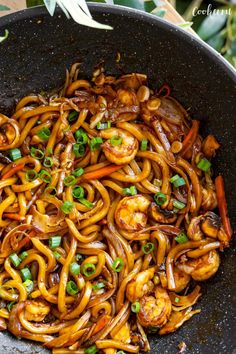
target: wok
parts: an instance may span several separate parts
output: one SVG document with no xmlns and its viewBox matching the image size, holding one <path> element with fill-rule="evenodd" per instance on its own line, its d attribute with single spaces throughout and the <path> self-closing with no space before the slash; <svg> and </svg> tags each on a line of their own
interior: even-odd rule
<svg viewBox="0 0 236 354">
<path fill-rule="evenodd" d="M 236 217 L 236 147 L 236 72 L 220 56 L 199 40 L 180 29 L 156 17 L 125 8 L 94 4 L 90 6 L 93 16 L 101 22 L 108 23 L 114 27 L 113 31 L 98 30 L 80 26 L 67 18 L 58 10 L 54 17 L 50 17 L 44 7 L 34 8 L 9 15 L 0 20 L 0 34 L 7 28 L 10 33 L 9 38 L 0 45 L 0 111 L 8 115 L 14 106 L 15 100 L 29 93 L 50 90 L 63 84 L 65 69 L 74 62 L 81 61 L 81 72 L 84 77 L 89 77 L 94 66 L 103 60 L 107 73 L 116 74 L 135 72 L 146 73 L 150 79 L 151 85 L 157 87 L 166 82 L 173 88 L 173 94 L 185 107 L 189 107 L 192 117 L 202 120 L 202 134 L 213 133 L 222 146 L 214 162 L 215 172 L 224 174 L 230 216 L 234 228 Z M 215 353 L 222 354 L 236 353 L 236 270 L 234 249 L 229 249 L 222 256 L 222 264 L 217 275 L 203 286 L 203 296 L 198 305 L 202 310 L 201 315 L 195 316 L 175 333 L 160 338 L 155 336 L 151 338 L 151 353 L 169 354 L 178 352 L 177 344 L 183 340 L 187 345 L 186 353 L 199 354 Z M 45 349 L 26 341 L 13 338 L 10 334 L 0 332 L 0 353 L 48 353 Z M 121 54 L 120 62 L 116 63 L 117 51 Z"/>
</svg>

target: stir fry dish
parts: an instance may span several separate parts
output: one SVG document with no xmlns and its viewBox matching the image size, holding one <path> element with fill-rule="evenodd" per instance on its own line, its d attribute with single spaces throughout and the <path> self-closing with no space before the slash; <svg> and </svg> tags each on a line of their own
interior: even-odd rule
<svg viewBox="0 0 236 354">
<path fill-rule="evenodd" d="M 40 342 L 55 354 L 96 354 L 117 354 L 147 352 L 151 349 L 146 335 L 153 333 L 157 336 L 174 332 L 201 309 L 194 307 L 201 295 L 201 282 L 213 277 L 220 266 L 220 253 L 229 246 L 232 233 L 228 216 L 222 176 L 213 177 L 211 160 L 220 146 L 213 134 L 203 138 L 199 133 L 199 121 L 190 119 L 187 111 L 173 98 L 168 84 L 156 90 L 149 87 L 146 75 L 135 73 L 119 77 L 107 76 L 101 66 L 96 68 L 90 81 L 79 78 L 79 64 L 75 63 L 67 73 L 64 87 L 53 94 L 28 95 L 19 101 L 12 116 L 0 115 L 0 298 L 0 329 L 10 331 L 14 336 Z"/>
</svg>

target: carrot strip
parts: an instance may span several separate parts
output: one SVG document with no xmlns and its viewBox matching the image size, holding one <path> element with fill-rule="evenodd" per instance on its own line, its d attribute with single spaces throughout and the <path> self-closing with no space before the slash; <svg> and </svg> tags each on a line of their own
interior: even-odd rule
<svg viewBox="0 0 236 354">
<path fill-rule="evenodd" d="M 20 214 L 12 213 L 4 213 L 3 216 L 8 218 L 11 219 L 19 221 L 24 221 L 25 219 L 25 217 L 23 216 L 18 215 Z"/>
<path fill-rule="evenodd" d="M 220 175 L 216 177 L 215 181 L 216 193 L 219 211 L 224 229 L 227 235 L 228 235 L 230 239 L 232 235 L 232 230 L 229 217 L 228 216 L 227 206 L 225 194 L 224 185 L 224 181 L 222 176 Z"/>
<path fill-rule="evenodd" d="M 107 315 L 104 315 L 104 316 L 100 318 L 96 324 L 96 325 L 92 333 L 92 335 L 94 335 L 104 328 L 107 324 L 110 321 L 111 317 Z"/>
<path fill-rule="evenodd" d="M 12 176 L 17 172 L 23 169 L 25 165 L 26 164 L 20 164 L 18 165 L 13 165 L 13 167 L 2 176 L 2 180 L 4 180 Z"/>
<path fill-rule="evenodd" d="M 112 173 L 122 168 L 124 166 L 122 165 L 109 165 L 97 170 L 86 173 L 83 176 L 79 177 L 78 181 L 87 180 L 99 179 Z"/>
<path fill-rule="evenodd" d="M 25 238 L 20 241 L 18 245 L 18 249 L 20 249 L 30 242 L 31 236 L 32 238 L 35 234 L 35 232 L 33 229 Z"/>
<path fill-rule="evenodd" d="M 196 120 L 193 120 L 192 122 L 192 126 L 189 131 L 182 143 L 182 148 L 180 152 L 180 155 L 183 157 L 190 148 L 191 148 L 195 141 L 197 137 L 199 129 L 199 126 L 200 122 Z"/>
</svg>

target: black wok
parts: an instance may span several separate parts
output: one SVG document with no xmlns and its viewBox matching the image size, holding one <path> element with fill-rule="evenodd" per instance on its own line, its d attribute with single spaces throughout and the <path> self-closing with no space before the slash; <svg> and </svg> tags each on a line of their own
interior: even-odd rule
<svg viewBox="0 0 236 354">
<path fill-rule="evenodd" d="M 131 11 L 125 8 L 100 5 L 91 5 L 91 11 L 96 19 L 114 26 L 114 31 L 97 30 L 79 26 L 58 11 L 53 18 L 49 16 L 44 8 L 40 7 L 16 13 L 0 19 L 0 34 L 7 28 L 10 33 L 9 38 L 0 45 L 0 111 L 9 114 L 14 105 L 16 99 L 26 94 L 59 87 L 63 83 L 66 67 L 77 61 L 83 61 L 81 68 L 83 76 L 88 77 L 91 73 L 94 66 L 103 60 L 107 72 L 114 74 L 133 72 L 142 72 L 147 74 L 152 85 L 156 87 L 167 81 L 173 89 L 173 94 L 185 107 L 189 107 L 193 118 L 202 120 L 202 134 L 213 133 L 221 143 L 222 147 L 215 161 L 215 169 L 217 173 L 224 173 L 230 216 L 235 229 L 236 211 L 236 133 L 236 72 L 219 55 L 203 43 L 178 28 L 152 16 L 136 11 Z M 190 320 L 178 332 L 159 338 L 152 336 L 151 341 L 152 353 L 165 354 L 178 353 L 177 345 L 181 340 L 185 341 L 188 347 L 186 353 L 206 353 L 231 354 L 236 353 L 236 266 L 234 250 L 230 248 L 222 256 L 222 265 L 217 275 L 203 286 L 204 295 L 198 305 L 202 310 L 201 314 Z M 41 347 L 23 340 L 18 340 L 5 333 L 0 333 L 0 353 L 47 353 Z M 117 52 L 121 53 L 121 60 L 118 66 L 116 63 Z"/>
</svg>

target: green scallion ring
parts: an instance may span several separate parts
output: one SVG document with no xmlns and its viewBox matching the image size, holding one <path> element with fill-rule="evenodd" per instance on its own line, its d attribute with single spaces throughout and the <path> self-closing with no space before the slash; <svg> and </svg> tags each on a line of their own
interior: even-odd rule
<svg viewBox="0 0 236 354">
<path fill-rule="evenodd" d="M 90 209 L 93 207 L 93 203 L 92 203 L 86 199 L 84 198 L 79 198 L 79 202 L 85 206 Z"/>
<path fill-rule="evenodd" d="M 80 265 L 78 263 L 74 262 L 73 261 L 70 265 L 70 272 L 75 276 L 80 274 Z"/>
<path fill-rule="evenodd" d="M 54 164 L 53 158 L 49 157 L 45 157 L 43 164 L 45 167 L 49 168 L 53 166 Z"/>
<path fill-rule="evenodd" d="M 27 251 L 23 251 L 20 255 L 20 257 L 21 261 L 25 259 L 26 257 L 27 259 L 28 253 Z"/>
<path fill-rule="evenodd" d="M 84 156 L 86 148 L 85 149 L 85 145 L 76 143 L 77 144 L 73 144 L 73 152 L 76 158 L 78 158 Z"/>
<path fill-rule="evenodd" d="M 75 169 L 72 173 L 73 176 L 78 177 L 82 176 L 84 174 L 84 170 L 81 166 L 80 168 Z"/>
<path fill-rule="evenodd" d="M 63 182 L 65 186 L 71 186 L 75 184 L 76 184 L 77 180 L 75 177 L 76 176 L 71 175 L 69 176 L 68 176 L 65 178 Z"/>
<path fill-rule="evenodd" d="M 123 140 L 121 137 L 117 136 L 113 136 L 110 140 L 110 143 L 115 146 L 121 145 L 121 144 Z"/>
<path fill-rule="evenodd" d="M 99 290 L 105 287 L 105 284 L 103 282 L 99 282 L 101 283 L 98 283 L 94 285 L 93 284 L 93 289 L 94 291 Z"/>
<path fill-rule="evenodd" d="M 66 286 L 66 290 L 69 295 L 76 295 L 79 291 L 79 290 L 75 282 L 73 281 L 69 281 Z"/>
<path fill-rule="evenodd" d="M 174 208 L 178 209 L 182 209 L 186 207 L 187 206 L 183 203 L 177 200 L 174 200 L 173 203 Z"/>
<path fill-rule="evenodd" d="M 167 196 L 163 193 L 161 192 L 157 192 L 154 196 L 154 200 L 156 204 L 160 206 L 164 204 L 167 200 Z"/>
<path fill-rule="evenodd" d="M 140 302 L 136 301 L 137 302 L 132 303 L 131 307 L 131 311 L 135 313 L 138 313 L 140 311 L 141 307 Z"/>
<path fill-rule="evenodd" d="M 100 149 L 101 144 L 103 143 L 103 139 L 100 137 L 95 137 L 91 139 L 90 143 L 90 147 L 92 151 Z"/>
<path fill-rule="evenodd" d="M 18 267 L 20 264 L 22 260 L 20 259 L 16 253 L 12 253 L 9 257 L 10 260 L 12 264 L 16 267 Z"/>
<path fill-rule="evenodd" d="M 114 261 L 112 265 L 112 269 L 116 272 L 120 272 L 122 269 L 124 265 L 124 262 L 121 258 L 117 257 Z"/>
<path fill-rule="evenodd" d="M 32 276 L 30 271 L 29 268 L 25 267 L 27 268 L 22 268 L 20 271 L 22 279 L 24 280 L 22 281 L 25 281 L 29 279 L 30 280 L 32 280 Z"/>
<path fill-rule="evenodd" d="M 66 201 L 62 204 L 61 209 L 65 214 L 70 214 L 68 213 L 72 212 L 74 205 L 74 203 L 70 201 Z"/>
<path fill-rule="evenodd" d="M 34 284 L 32 280 L 28 279 L 24 282 L 23 281 L 23 286 L 26 288 L 27 292 L 27 293 L 31 293 L 32 292 L 34 288 Z"/>
<path fill-rule="evenodd" d="M 30 152 L 30 154 L 32 157 L 37 159 L 40 160 L 44 158 L 44 152 L 40 149 L 34 148 L 36 147 L 31 147 Z"/>
<path fill-rule="evenodd" d="M 12 149 L 9 151 L 9 155 L 12 161 L 14 161 L 21 158 L 22 157 L 21 152 L 19 149 L 15 148 L 13 149 Z"/>
<path fill-rule="evenodd" d="M 49 128 L 45 127 L 43 128 L 37 132 L 37 135 L 41 140 L 46 141 L 49 139 L 51 133 Z"/>
<path fill-rule="evenodd" d="M 39 174 L 39 178 L 42 180 L 44 181 L 42 182 L 48 183 L 46 184 L 50 183 L 52 178 L 49 172 L 45 170 L 41 170 Z"/>
<path fill-rule="evenodd" d="M 54 249 L 60 246 L 61 242 L 61 236 L 53 236 L 49 238 L 49 247 L 52 249 Z"/>
<path fill-rule="evenodd" d="M 187 236 L 184 232 L 180 232 L 175 238 L 176 242 L 180 244 L 186 243 L 188 241 L 188 237 Z"/>
<path fill-rule="evenodd" d="M 92 275 L 96 272 L 96 266 L 94 264 L 90 263 L 85 263 L 83 266 L 82 273 L 83 271 L 83 273 L 86 277 L 90 277 Z"/>
<path fill-rule="evenodd" d="M 76 111 L 74 111 L 70 113 L 68 117 L 68 119 L 69 123 L 70 123 L 74 122 L 77 118 L 79 113 Z"/>
<path fill-rule="evenodd" d="M 79 186 L 74 186 L 73 191 L 72 189 L 72 194 L 74 198 L 80 199 L 84 197 L 84 191 L 83 187 Z"/>
<path fill-rule="evenodd" d="M 141 139 L 140 150 L 142 151 L 146 151 L 147 150 L 148 140 L 144 139 L 142 141 Z"/>
<path fill-rule="evenodd" d="M 38 174 L 35 170 L 28 170 L 26 173 L 26 179 L 29 181 L 34 181 L 36 178 L 37 180 Z"/>
<path fill-rule="evenodd" d="M 44 192 L 47 194 L 49 194 L 55 196 L 57 193 L 57 189 L 56 188 L 52 186 L 48 186 L 45 190 Z"/>
<path fill-rule="evenodd" d="M 98 353 L 98 347 L 97 349 L 96 345 L 94 345 L 88 348 L 86 348 L 84 352 L 86 353 L 84 354 L 94 354 Z"/>
<path fill-rule="evenodd" d="M 142 246 L 142 250 L 144 254 L 151 254 L 149 253 L 153 252 L 154 248 L 155 248 L 153 243 L 149 242 L 146 243 L 146 244 Z"/>
<path fill-rule="evenodd" d="M 88 141 L 88 136 L 86 132 L 81 128 L 80 129 L 76 131 L 74 135 L 75 135 L 76 142 L 79 144 L 85 145 Z"/>
<path fill-rule="evenodd" d="M 197 167 L 203 171 L 206 172 L 210 169 L 211 165 L 211 162 L 205 158 L 203 158 L 198 162 Z"/>
</svg>

